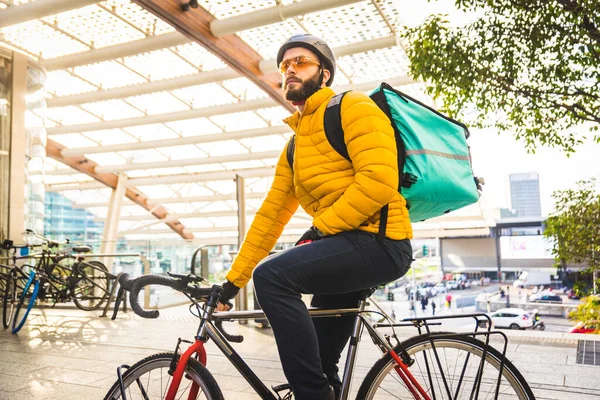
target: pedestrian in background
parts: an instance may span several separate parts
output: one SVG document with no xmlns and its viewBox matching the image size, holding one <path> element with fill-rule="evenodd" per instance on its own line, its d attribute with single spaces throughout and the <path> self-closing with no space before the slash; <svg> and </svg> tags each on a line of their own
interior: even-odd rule
<svg viewBox="0 0 600 400">
<path fill-rule="evenodd" d="M 452 301 L 452 296 L 448 293 L 446 297 L 446 305 L 450 310 Z"/>
<path fill-rule="evenodd" d="M 435 316 L 436 304 L 434 299 L 432 299 L 431 303 L 432 311 L 432 315 Z"/>
</svg>

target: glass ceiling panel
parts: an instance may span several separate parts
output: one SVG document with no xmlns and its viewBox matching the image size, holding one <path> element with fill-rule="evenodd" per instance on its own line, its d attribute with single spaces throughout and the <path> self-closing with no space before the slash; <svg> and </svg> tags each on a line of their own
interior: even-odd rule
<svg viewBox="0 0 600 400">
<path fill-rule="evenodd" d="M 225 194 L 231 194 L 235 193 L 235 182 L 228 180 L 223 180 L 219 181 L 213 181 L 204 183 L 206 187 L 218 193 Z"/>
<path fill-rule="evenodd" d="M 55 141 L 69 148 L 90 147 L 99 145 L 97 143 L 79 134 L 59 134 L 57 135 L 51 135 L 50 138 Z M 60 163 L 57 168 L 65 168 L 64 164 Z"/>
<path fill-rule="evenodd" d="M 68 32 L 88 44 L 92 44 L 96 48 L 106 47 L 107 46 L 143 38 L 145 35 L 124 21 L 118 18 L 102 8 L 95 5 L 89 6 L 65 12 L 51 17 L 45 18 L 46 21 L 52 23 L 56 20 L 58 27 Z"/>
<path fill-rule="evenodd" d="M 223 166 L 220 164 L 208 164 L 204 165 L 188 166 L 184 167 L 186 173 L 195 173 L 208 172 L 219 171 L 223 171 Z"/>
<path fill-rule="evenodd" d="M 156 176 L 177 175 L 181 175 L 186 173 L 185 169 L 181 167 L 172 167 L 170 168 L 161 168 L 149 169 L 145 170 L 149 176 Z"/>
<path fill-rule="evenodd" d="M 94 131 L 82 132 L 82 135 L 103 145 L 130 143 L 138 142 L 138 140 L 124 131 L 120 129 L 111 129 L 109 130 L 102 130 Z"/>
<path fill-rule="evenodd" d="M 139 191 L 151 199 L 154 198 L 168 198 L 172 196 L 174 197 L 174 191 L 167 185 L 153 185 L 149 186 L 139 186 L 135 188 Z"/>
<path fill-rule="evenodd" d="M 188 105 L 167 92 L 159 92 L 127 98 L 127 102 L 139 109 L 144 111 L 149 114 L 159 114 L 185 110 L 189 109 Z"/>
<path fill-rule="evenodd" d="M 125 158 L 121 156 L 116 153 L 102 153 L 98 154 L 90 154 L 85 157 L 95 162 L 100 165 L 120 165 L 128 163 Z"/>
<path fill-rule="evenodd" d="M 182 146 L 176 146 L 166 147 L 160 148 L 160 152 L 166 156 L 173 160 L 198 158 L 196 159 L 204 158 L 207 156 L 205 152 L 201 151 L 197 146 L 193 145 L 184 145 Z"/>
<path fill-rule="evenodd" d="M 115 61 L 107 61 L 104 62 L 80 66 L 74 68 L 75 73 L 91 83 L 104 89 L 132 85 L 138 83 L 147 82 L 148 80 Z"/>
<path fill-rule="evenodd" d="M 381 81 L 393 77 L 408 76 L 408 71 L 409 61 L 401 47 L 397 47 L 383 49 L 342 57 L 339 60 L 340 65 L 349 76 L 354 83 Z"/>
<path fill-rule="evenodd" d="M 218 19 L 221 19 L 238 15 L 271 7 L 273 7 L 276 3 L 272 0 L 255 0 L 251 1 L 243 0 L 200 0 L 199 4 Z"/>
<path fill-rule="evenodd" d="M 195 42 L 176 47 L 176 52 L 197 67 L 200 71 L 210 71 L 225 68 L 228 66 L 223 61 Z"/>
<path fill-rule="evenodd" d="M 286 40 L 294 34 L 304 32 L 302 26 L 294 19 L 288 19 L 288 20 L 262 27 L 247 30 L 239 33 L 240 38 L 247 43 L 265 59 L 275 59 L 280 46 Z"/>
<path fill-rule="evenodd" d="M 53 120 L 62 124 L 67 125 L 89 123 L 95 122 L 99 122 L 101 120 L 99 118 L 89 113 L 78 107 L 72 106 L 63 107 L 53 108 L 49 110 L 47 116 Z"/>
<path fill-rule="evenodd" d="M 243 139 L 238 140 L 252 152 L 272 151 L 277 150 L 282 150 L 285 146 L 287 142 L 282 135 L 271 135 L 265 136 Z"/>
<path fill-rule="evenodd" d="M 179 189 L 176 196 L 172 196 L 172 198 L 184 197 L 199 196 L 209 196 L 215 194 L 214 191 L 210 190 L 203 185 L 198 183 L 187 183 L 182 185 L 171 185 L 172 188 L 176 188 L 175 190 Z M 165 198 L 164 194 L 161 198 Z"/>
<path fill-rule="evenodd" d="M 284 124 L 283 119 L 284 119 L 290 116 L 290 112 L 280 106 L 275 107 L 267 108 L 257 110 L 256 113 L 263 119 L 271 126 L 282 125 Z M 290 135 L 292 132 L 290 127 L 290 129 Z"/>
<path fill-rule="evenodd" d="M 211 156 L 217 156 L 237 154 L 243 154 L 248 153 L 248 149 L 243 146 L 239 141 L 235 140 L 230 140 L 226 141 L 212 142 L 207 143 L 203 143 L 199 145 L 200 149 L 206 152 Z"/>
<path fill-rule="evenodd" d="M 266 127 L 269 125 L 258 115 L 254 112 L 248 111 L 244 112 L 212 116 L 211 120 L 226 131 L 232 131 Z"/>
<path fill-rule="evenodd" d="M 141 141 L 147 141 L 164 139 L 175 138 L 179 137 L 176 132 L 174 132 L 166 126 L 162 124 L 152 124 L 148 125 L 144 125 L 128 127 L 123 128 L 124 131 Z"/>
<path fill-rule="evenodd" d="M 172 93 L 186 102 L 192 105 L 194 109 L 196 109 L 218 105 L 236 103 L 238 100 L 229 92 L 220 85 L 215 83 L 207 84 L 189 87 L 173 90 Z"/>
<path fill-rule="evenodd" d="M 251 160 L 249 161 L 242 161 L 222 163 L 221 165 L 228 170 L 237 169 L 258 168 L 268 166 L 274 166 L 276 163 L 271 164 L 264 162 L 260 160 Z"/>
<path fill-rule="evenodd" d="M 303 19 L 303 24 L 307 31 L 321 37 L 333 48 L 349 44 L 382 37 L 390 35 L 390 31 L 375 7 L 371 1 L 366 1 L 324 11 L 305 15 Z"/>
<path fill-rule="evenodd" d="M 45 86 L 46 91 L 56 96 L 64 96 L 94 91 L 98 88 L 86 82 L 82 79 L 72 75 L 66 71 L 52 71 L 47 73 L 47 78 Z"/>
<path fill-rule="evenodd" d="M 30 53 L 46 59 L 57 57 L 68 54 L 89 50 L 89 47 L 75 40 L 45 24 L 37 20 L 7 27 L 2 29 L 3 40 L 25 49 Z"/>
<path fill-rule="evenodd" d="M 117 153 L 126 159 L 131 163 L 142 163 L 153 162 L 166 161 L 169 159 L 160 153 L 155 149 L 147 149 L 143 150 L 122 151 Z"/>
<path fill-rule="evenodd" d="M 129 0 L 110 0 L 103 3 L 108 7 L 113 8 L 117 14 L 140 29 L 148 34 L 161 34 L 171 32 L 175 30 L 172 26 L 152 14 Z"/>
<path fill-rule="evenodd" d="M 129 57 L 124 58 L 124 64 L 133 69 L 150 80 L 159 80 L 198 73 L 198 69 L 188 63 L 169 50 L 165 49 L 148 53 L 144 53 Z"/>
<path fill-rule="evenodd" d="M 207 118 L 197 118 L 195 119 L 191 119 L 166 123 L 166 125 L 174 130 L 180 134 L 184 137 L 193 136 L 197 136 L 211 134 L 222 133 L 223 130 L 212 122 Z"/>
<path fill-rule="evenodd" d="M 142 112 L 121 100 L 109 100 L 105 101 L 84 104 L 80 107 L 87 110 L 105 120 L 113 120 L 131 118 L 145 116 Z"/>
<path fill-rule="evenodd" d="M 221 84 L 236 97 L 241 100 L 251 100 L 268 97 L 268 95 L 262 90 L 247 78 L 236 78 L 238 79 L 227 80 L 222 82 Z"/>
<path fill-rule="evenodd" d="M 71 176 L 69 175 L 45 175 L 44 179 L 44 183 L 47 185 L 67 183 L 74 183 L 79 182 Z"/>
<path fill-rule="evenodd" d="M 187 228 L 210 228 L 215 226 L 214 224 L 210 222 L 211 221 L 206 218 L 184 218 L 180 220 L 183 225 Z"/>
</svg>

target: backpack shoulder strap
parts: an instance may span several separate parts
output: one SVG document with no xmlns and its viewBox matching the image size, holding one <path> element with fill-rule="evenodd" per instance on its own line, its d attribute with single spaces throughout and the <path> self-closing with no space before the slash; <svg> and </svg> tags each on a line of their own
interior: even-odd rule
<svg viewBox="0 0 600 400">
<path fill-rule="evenodd" d="M 288 163 L 293 172 L 294 151 L 295 149 L 295 135 L 292 135 L 292 136 L 288 142 L 288 144 L 286 154 Z"/>
<path fill-rule="evenodd" d="M 324 116 L 324 128 L 327 139 L 331 145 L 341 156 L 350 161 L 350 159 L 344 139 L 344 135 L 341 118 L 341 103 L 343 98 L 347 92 L 343 92 L 332 97 L 327 106 Z"/>
</svg>

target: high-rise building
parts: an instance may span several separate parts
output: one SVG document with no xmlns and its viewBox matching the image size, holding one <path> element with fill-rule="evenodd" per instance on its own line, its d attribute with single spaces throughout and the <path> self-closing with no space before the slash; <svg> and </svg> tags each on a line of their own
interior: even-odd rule
<svg viewBox="0 0 600 400">
<path fill-rule="evenodd" d="M 516 213 L 518 217 L 541 217 L 541 206 L 539 182 L 539 175 L 535 172 L 523 173 L 510 174 L 509 178 L 511 198 L 511 209 Z"/>
<path fill-rule="evenodd" d="M 46 194 L 45 202 L 44 231 L 45 236 L 57 240 L 61 240 L 68 239 L 72 242 L 83 242 L 93 240 L 100 240 L 102 236 L 104 223 L 94 221 L 94 215 L 85 210 L 72 208 L 72 201 L 57 193 L 50 192 Z"/>
</svg>

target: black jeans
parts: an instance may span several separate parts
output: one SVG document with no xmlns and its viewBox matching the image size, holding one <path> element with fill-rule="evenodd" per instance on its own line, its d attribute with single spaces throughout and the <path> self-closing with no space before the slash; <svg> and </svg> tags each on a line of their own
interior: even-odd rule
<svg viewBox="0 0 600 400">
<path fill-rule="evenodd" d="M 313 322 L 301 298 L 301 294 L 314 294 L 313 306 L 356 307 L 362 291 L 398 279 L 408 271 L 412 258 L 412 248 L 409 240 L 396 241 L 387 239 L 382 242 L 376 241 L 376 235 L 360 231 L 350 231 L 327 237 L 321 240 L 289 249 L 267 257 L 254 269 L 253 278 L 258 299 L 272 327 L 285 375 L 292 387 L 296 400 L 326 400 L 330 383 L 338 392 L 340 384 L 337 365 L 342 351 L 351 333 L 354 317 L 317 319 Z"/>
</svg>

